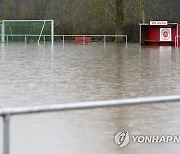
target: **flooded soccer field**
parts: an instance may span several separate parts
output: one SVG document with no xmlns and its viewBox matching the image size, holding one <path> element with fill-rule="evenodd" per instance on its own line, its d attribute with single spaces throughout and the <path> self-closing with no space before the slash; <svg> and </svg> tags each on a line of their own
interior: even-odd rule
<svg viewBox="0 0 180 154">
<path fill-rule="evenodd" d="M 79 102 L 144 97 L 155 96 L 180 95 L 180 50 L 172 47 L 154 47 L 140 46 L 137 44 L 130 44 L 126 47 L 125 45 L 110 43 L 102 44 L 104 43 L 93 43 L 86 45 L 71 43 L 66 43 L 64 47 L 56 42 L 53 47 L 51 44 L 43 44 L 39 45 L 35 44 L 10 43 L 8 44 L 1 44 L 0 49 L 0 107 L 18 107 Z M 180 135 L 179 131 L 180 127 L 179 113 L 180 103 L 171 103 L 165 104 L 155 104 L 115 107 L 73 111 L 68 111 L 49 113 L 16 116 L 11 118 L 11 154 L 28 154 L 32 153 L 37 154 L 41 153 L 46 154 L 57 154 L 61 153 L 66 154 L 93 154 L 117 154 L 121 153 L 126 154 L 145 154 L 155 153 L 162 154 L 177 153 L 180 149 L 180 145 L 176 143 L 162 144 L 157 143 L 151 144 L 142 144 L 132 143 L 122 149 L 118 149 L 114 141 L 114 135 L 119 131 L 128 130 L 131 134 L 140 135 Z M 2 128 L 0 129 L 0 136 L 2 139 Z M 0 145 L 2 148 L 2 140 L 0 140 Z M 2 127 L 2 120 L 0 126 Z"/>
</svg>

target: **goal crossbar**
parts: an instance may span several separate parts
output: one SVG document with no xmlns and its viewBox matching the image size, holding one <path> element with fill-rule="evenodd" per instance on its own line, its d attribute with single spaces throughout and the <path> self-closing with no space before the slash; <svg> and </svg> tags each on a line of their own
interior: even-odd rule
<svg viewBox="0 0 180 154">
<path fill-rule="evenodd" d="M 8 26 L 12 26 L 13 26 L 13 22 L 15 27 L 16 26 L 15 22 L 16 23 L 20 24 L 21 22 L 27 23 L 27 25 L 22 25 L 24 24 L 20 25 L 19 24 L 19 28 L 20 26 L 24 27 L 23 26 L 25 27 L 28 25 L 28 26 L 30 26 L 30 22 L 33 24 L 31 25 L 35 25 L 34 23 L 42 22 L 42 26 L 41 29 L 40 29 L 38 34 L 36 34 L 35 35 L 37 35 L 38 35 L 38 39 L 37 42 L 38 44 L 40 40 L 42 35 L 45 32 L 43 32 L 45 28 L 45 24 L 48 22 L 50 23 L 49 28 L 50 31 L 48 32 L 49 34 L 47 35 L 50 35 L 51 42 L 54 43 L 54 20 L 0 20 L 1 32 L 1 42 L 4 43 L 6 42 L 6 36 L 10 34 L 7 34 L 6 31 L 7 31 L 6 26 L 10 25 Z M 32 35 L 27 32 L 27 34 L 25 33 L 21 34 L 23 35 Z M 13 37 L 12 31 L 11 27 L 10 27 L 11 35 Z M 18 36 L 17 35 L 16 32 L 14 35 Z M 32 33 L 33 36 L 35 34 L 33 34 Z M 29 25 L 28 24 L 28 23 L 29 21 Z M 12 23 L 10 24 L 7 23 Z"/>
</svg>

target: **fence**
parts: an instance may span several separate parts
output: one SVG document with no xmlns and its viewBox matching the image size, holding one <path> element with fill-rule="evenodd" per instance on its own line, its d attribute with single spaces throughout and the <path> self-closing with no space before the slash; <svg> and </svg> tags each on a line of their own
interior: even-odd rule
<svg viewBox="0 0 180 154">
<path fill-rule="evenodd" d="M 40 35 L 42 36 L 38 35 L 5 35 L 6 41 L 8 44 L 10 37 L 12 41 L 13 40 L 18 37 L 19 38 L 23 39 L 25 43 L 28 43 L 27 39 L 30 38 L 36 37 L 37 39 L 36 38 L 38 45 L 40 42 L 41 38 L 43 38 L 43 41 L 46 42 L 46 37 L 51 37 L 51 35 Z M 52 44 L 54 41 L 52 43 L 52 41 L 51 39 Z"/>
<path fill-rule="evenodd" d="M 180 36 L 175 36 L 175 47 L 178 47 L 179 45 L 179 40 Z"/>
<path fill-rule="evenodd" d="M 124 38 L 124 41 L 127 46 L 128 40 L 128 39 L 127 35 L 54 35 L 54 38 L 61 37 L 62 39 L 63 47 L 65 44 L 65 38 L 70 37 L 83 37 L 83 44 L 85 44 L 85 37 L 103 37 L 103 39 L 104 45 L 106 43 L 107 39 L 107 37 L 111 37 L 118 38 L 116 37 Z M 51 37 L 51 35 L 5 35 L 6 41 L 9 42 L 9 38 L 13 39 L 15 37 L 23 37 L 26 44 L 27 42 L 27 38 L 30 37 L 37 37 L 38 39 L 37 43 L 39 44 L 42 37 L 43 39 L 43 41 L 46 42 L 46 37 Z"/>
<path fill-rule="evenodd" d="M 45 112 L 64 111 L 71 110 L 88 109 L 93 108 L 108 107 L 130 105 L 137 105 L 153 103 L 163 103 L 177 102 L 179 101 L 180 103 L 180 95 L 176 95 L 178 96 L 165 96 L 159 97 L 141 98 L 129 99 L 115 100 L 105 101 L 87 102 L 83 102 L 67 104 L 52 105 L 38 106 L 32 107 L 28 107 L 10 108 L 0 109 L 0 116 L 3 117 L 3 154 L 10 154 L 10 118 L 13 116 L 18 115 L 31 114 Z"/>
<path fill-rule="evenodd" d="M 83 44 L 85 44 L 85 37 L 103 37 L 103 39 L 104 45 L 106 42 L 106 38 L 109 37 L 116 37 L 114 38 L 118 37 L 125 38 L 125 41 L 124 41 L 127 46 L 128 40 L 128 39 L 127 35 L 54 35 L 54 37 L 62 37 L 63 45 L 65 44 L 65 37 L 83 37 Z"/>
</svg>

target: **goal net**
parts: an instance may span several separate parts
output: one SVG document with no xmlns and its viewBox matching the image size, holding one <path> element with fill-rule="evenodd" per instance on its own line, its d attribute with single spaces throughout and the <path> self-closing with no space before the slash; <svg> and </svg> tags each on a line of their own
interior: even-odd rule
<svg viewBox="0 0 180 154">
<path fill-rule="evenodd" d="M 1 36 L 0 38 L 2 43 L 10 41 L 18 41 L 35 42 L 39 43 L 41 41 L 49 41 L 53 42 L 54 40 L 54 21 L 52 20 L 3 20 L 1 21 L 0 22 Z"/>
</svg>

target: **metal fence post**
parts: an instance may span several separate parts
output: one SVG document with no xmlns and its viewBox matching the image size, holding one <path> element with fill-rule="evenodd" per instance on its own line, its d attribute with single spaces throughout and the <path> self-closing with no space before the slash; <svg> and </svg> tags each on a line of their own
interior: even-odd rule
<svg viewBox="0 0 180 154">
<path fill-rule="evenodd" d="M 27 43 L 27 39 L 26 34 L 24 39 L 25 41 L 25 45 Z"/>
<path fill-rule="evenodd" d="M 65 40 L 65 36 L 63 34 L 63 48 L 64 46 Z"/>
<path fill-rule="evenodd" d="M 128 43 L 127 36 L 128 35 L 125 36 L 126 40 L 126 47 L 127 45 L 127 41 Z"/>
<path fill-rule="evenodd" d="M 83 45 L 85 45 L 85 36 L 83 34 Z"/>
<path fill-rule="evenodd" d="M 179 36 L 177 36 L 177 47 L 179 47 Z"/>
<path fill-rule="evenodd" d="M 104 35 L 104 47 L 106 47 L 106 35 Z"/>
<path fill-rule="evenodd" d="M 7 42 L 8 44 L 8 35 L 6 36 Z"/>
<path fill-rule="evenodd" d="M 44 44 L 46 41 L 46 36 L 44 34 Z"/>
<path fill-rule="evenodd" d="M 106 42 L 106 35 L 104 35 L 104 45 Z"/>
<path fill-rule="evenodd" d="M 3 118 L 3 154 L 10 154 L 10 115 L 4 115 Z"/>
</svg>

